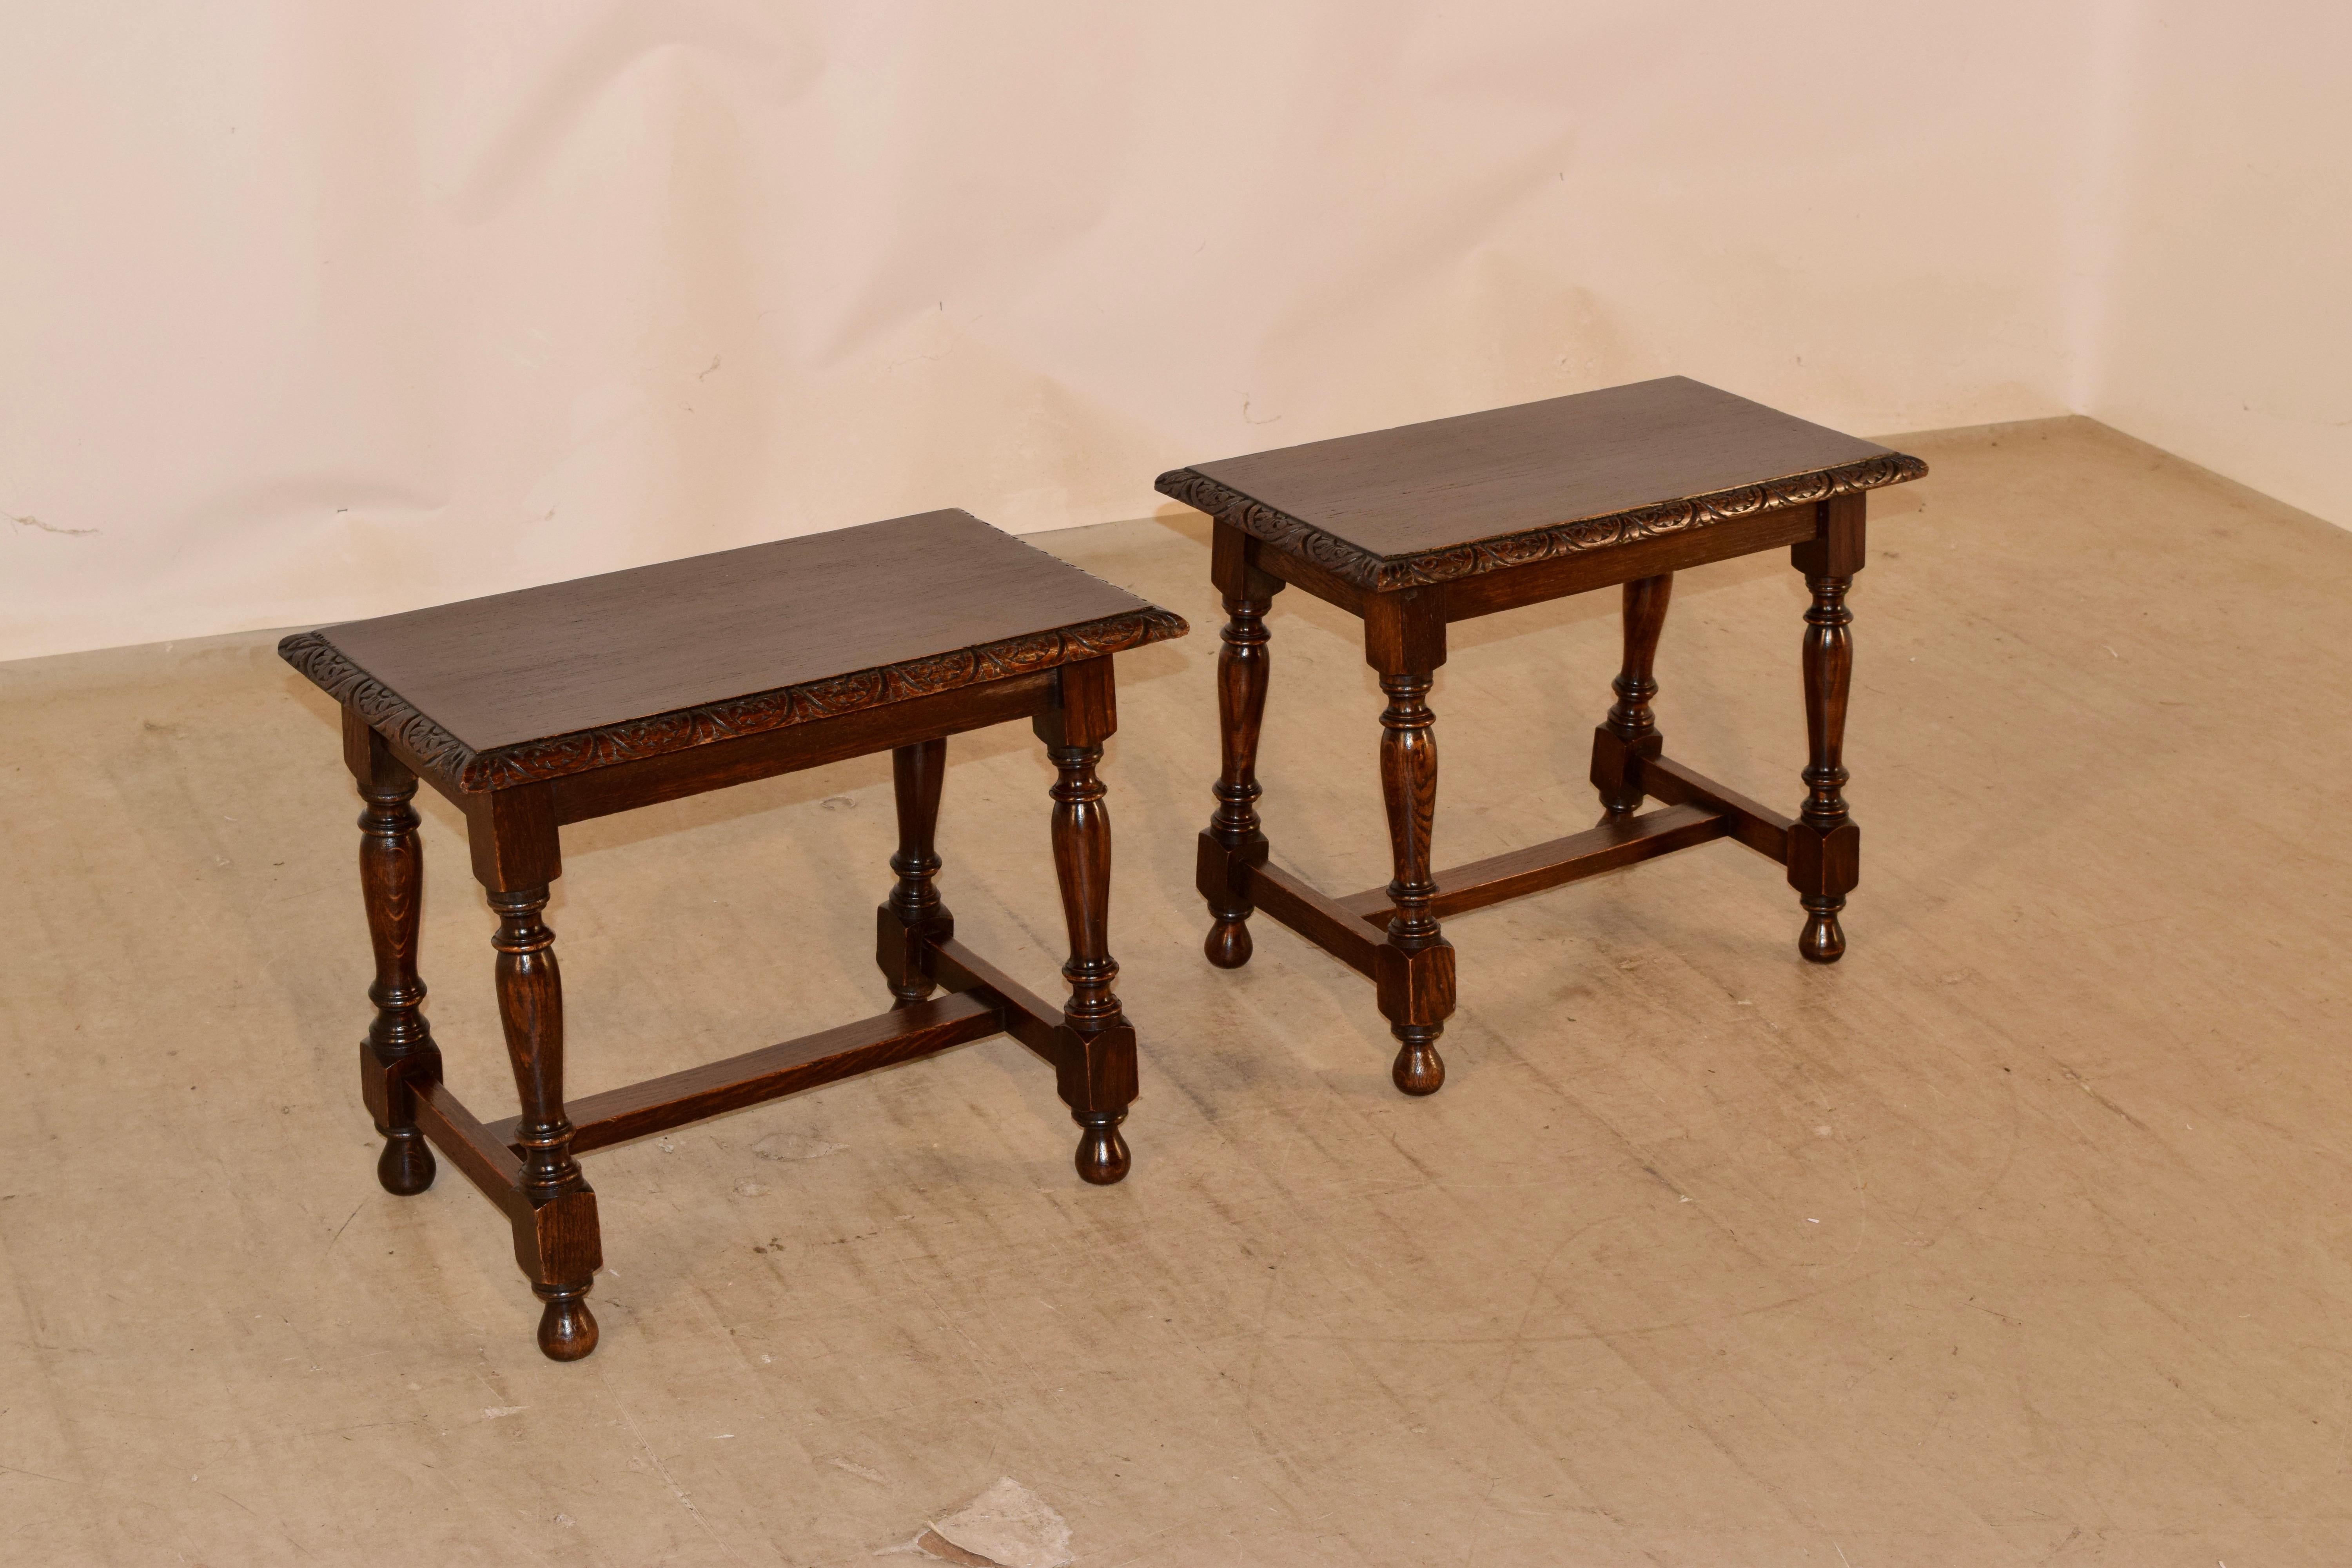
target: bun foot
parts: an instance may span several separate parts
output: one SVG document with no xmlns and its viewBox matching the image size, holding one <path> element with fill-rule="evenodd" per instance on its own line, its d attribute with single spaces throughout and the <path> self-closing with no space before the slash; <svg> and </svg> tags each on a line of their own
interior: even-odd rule
<svg viewBox="0 0 2352 1568">
<path fill-rule="evenodd" d="M 423 1134 L 414 1127 L 390 1132 L 377 1164 L 380 1184 L 390 1194 L 405 1196 L 419 1194 L 427 1189 L 435 1179 L 436 1169 L 435 1158 Z"/>
<path fill-rule="evenodd" d="M 1209 963 L 1219 968 L 1228 970 L 1238 969 L 1248 962 L 1254 951 L 1253 941 L 1246 924 L 1240 921 L 1218 921 L 1213 927 L 1204 942 L 1204 952 Z"/>
<path fill-rule="evenodd" d="M 1846 942 L 1837 914 L 1843 900 L 1838 904 L 1819 907 L 1808 905 L 1808 921 L 1798 943 L 1800 952 L 1809 962 L 1825 964 L 1837 962 L 1845 952 Z"/>
<path fill-rule="evenodd" d="M 586 1303 L 587 1285 L 567 1288 L 534 1286 L 534 1291 L 546 1302 L 537 1334 L 539 1346 L 548 1358 L 560 1362 L 578 1361 L 592 1352 L 599 1341 L 599 1328 Z"/>
<path fill-rule="evenodd" d="M 1072 1112 L 1083 1131 L 1074 1161 L 1080 1178 L 1094 1185 L 1114 1185 L 1127 1175 L 1131 1166 L 1131 1154 L 1118 1128 L 1126 1112 Z"/>
<path fill-rule="evenodd" d="M 1400 1032 L 1401 1046 L 1392 1065 L 1392 1079 L 1397 1088 L 1408 1096 L 1421 1097 L 1435 1093 L 1444 1082 L 1445 1067 L 1434 1045 L 1438 1031 L 1432 1029 L 1407 1036 Z"/>
</svg>

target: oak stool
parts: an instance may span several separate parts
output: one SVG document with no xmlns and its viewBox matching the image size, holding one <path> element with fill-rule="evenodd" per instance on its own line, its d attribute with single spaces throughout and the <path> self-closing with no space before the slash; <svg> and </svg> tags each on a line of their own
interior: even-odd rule
<svg viewBox="0 0 2352 1568">
<path fill-rule="evenodd" d="M 1106 931 L 1111 839 L 1097 765 L 1115 725 L 1113 656 L 1187 631 L 1182 620 L 960 512 L 949 510 L 297 634 L 280 642 L 280 655 L 341 704 L 344 757 L 362 797 L 360 879 L 375 959 L 374 1020 L 360 1049 L 363 1099 L 385 1142 L 377 1173 L 388 1192 L 414 1195 L 434 1180 L 436 1145 L 510 1217 L 518 1262 L 544 1302 L 538 1342 L 556 1361 L 588 1355 L 598 1337 L 585 1298 L 602 1258 L 596 1205 L 576 1154 L 1006 1032 L 1050 1064 L 1081 1131 L 1076 1165 L 1088 1183 L 1117 1183 L 1130 1166 L 1119 1126 L 1137 1090 L 1134 1037 L 1117 996 Z M 724 1060 L 566 1102 L 561 981 L 544 910 L 560 867 L 561 826 L 886 749 L 892 752 L 898 837 L 895 885 L 877 912 L 877 957 L 895 1002 L 891 1012 Z M 948 734 L 1027 717 L 1055 766 L 1050 837 L 1069 938 L 1068 1002 L 1054 1008 L 961 945 L 934 882 L 942 864 L 933 847 Z M 473 868 L 498 916 L 496 993 L 521 1115 L 485 1125 L 445 1086 L 416 967 L 423 858 L 412 799 L 421 777 L 465 814 Z"/>
<path fill-rule="evenodd" d="M 1199 840 L 1198 884 L 1213 921 L 1205 946 L 1212 963 L 1234 969 L 1252 955 L 1247 919 L 1260 910 L 1376 982 L 1379 1006 L 1400 1044 L 1391 1076 L 1405 1094 L 1434 1093 L 1445 1075 L 1435 1044 L 1455 1004 L 1454 959 L 1440 919 L 1725 837 L 1782 863 L 1807 914 L 1799 951 L 1814 963 L 1833 963 L 1845 949 L 1838 915 L 1857 879 L 1858 829 L 1846 810 L 1841 754 L 1852 660 L 1845 595 L 1864 559 L 1866 491 L 1924 475 L 1922 462 L 1678 376 L 1179 468 L 1159 478 L 1160 491 L 1213 516 L 1212 575 L 1228 616 L 1217 664 L 1223 763 L 1213 818 Z M 1605 813 L 1596 828 L 1458 868 L 1432 870 L 1437 758 L 1429 696 L 1452 622 L 1622 584 L 1623 657 L 1614 703 L 1594 735 L 1591 773 Z M 1811 591 L 1801 660 L 1810 743 L 1806 799 L 1793 821 L 1665 757 L 1653 715 L 1653 665 L 1675 570 L 1785 545 Z M 1255 764 L 1267 686 L 1270 600 L 1288 584 L 1362 618 L 1367 658 L 1387 699 L 1379 758 L 1395 876 L 1386 886 L 1335 900 L 1269 863 Z M 1635 815 L 1646 797 L 1665 809 Z"/>
</svg>

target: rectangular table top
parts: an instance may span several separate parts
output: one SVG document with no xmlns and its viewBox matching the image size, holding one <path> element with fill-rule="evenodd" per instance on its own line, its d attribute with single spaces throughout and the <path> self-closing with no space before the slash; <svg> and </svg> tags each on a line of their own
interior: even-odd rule
<svg viewBox="0 0 2352 1568">
<path fill-rule="evenodd" d="M 1920 460 L 1677 376 L 1199 464 L 1160 476 L 1158 489 L 1366 587 L 1382 592 L 1619 543 L 1778 506 L 1914 479 L 1927 471 Z"/>
<path fill-rule="evenodd" d="M 284 638 L 279 653 L 331 694 L 469 792 L 510 785 L 1013 676 L 1184 634 L 1181 619 L 958 510 L 941 510 L 326 627 Z"/>
</svg>

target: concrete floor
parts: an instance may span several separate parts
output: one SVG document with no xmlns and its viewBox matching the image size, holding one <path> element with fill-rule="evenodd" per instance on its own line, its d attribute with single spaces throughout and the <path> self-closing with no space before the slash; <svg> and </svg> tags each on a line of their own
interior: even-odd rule
<svg viewBox="0 0 2352 1568">
<path fill-rule="evenodd" d="M 450 1169 L 420 1198 L 382 1194 L 353 1064 L 370 973 L 331 709 L 256 635 L 0 666 L 0 1559 L 9 1563 L 860 1563 L 1008 1475 L 1065 1515 L 1081 1564 L 2339 1564 L 2352 1560 L 2352 1064 L 2345 1045 L 2352 879 L 2352 537 L 2081 420 L 1911 437 L 1934 476 L 1880 500 L 1873 562 L 1858 585 L 1851 795 L 1866 843 L 1843 964 L 1816 971 L 1794 954 L 1800 911 L 1777 867 L 1722 844 L 1453 921 L 1463 990 L 1439 1097 L 1400 1098 L 1369 985 L 1263 919 L 1247 971 L 1210 971 L 1190 866 L 1213 769 L 1214 614 L 1198 518 L 1122 523 L 1038 541 L 1189 616 L 1196 635 L 1125 660 L 1124 729 L 1106 764 L 1118 837 L 1113 942 L 1145 1055 L 1126 1184 L 1083 1188 L 1049 1072 L 1003 1039 L 589 1157 L 606 1230 L 597 1354 L 573 1367 L 543 1362 L 501 1217 Z M 578 1093 L 878 1011 L 868 936 L 892 839 L 887 759 L 870 759 L 571 829 L 556 905 Z M 1469 623 L 1438 683 L 1441 861 L 1462 861 L 1589 825 L 1584 754 L 1615 663 L 1614 594 Z M 1801 796 L 1800 582 L 1779 555 L 1690 573 L 1677 589 L 1659 668 L 1669 752 L 1789 809 Z M 1371 678 L 1344 617 L 1293 592 L 1276 608 L 1265 808 L 1277 858 L 1341 892 L 1385 879 Z M 1011 728 L 954 742 L 942 830 L 946 895 L 975 947 L 1045 990 L 1060 957 L 1040 750 Z M 488 984 L 490 925 L 449 809 L 428 795 L 425 978 L 454 1084 L 485 1112 L 511 1109 Z"/>
</svg>

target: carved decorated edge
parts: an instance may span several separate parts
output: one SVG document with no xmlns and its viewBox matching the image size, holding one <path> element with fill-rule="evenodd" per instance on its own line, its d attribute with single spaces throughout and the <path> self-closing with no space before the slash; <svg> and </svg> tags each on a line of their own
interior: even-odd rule
<svg viewBox="0 0 2352 1568">
<path fill-rule="evenodd" d="M 1916 479 L 1928 472 L 1923 460 L 1891 451 L 1841 466 L 1422 553 L 1391 557 L 1379 556 L 1188 468 L 1171 470 L 1155 482 L 1160 492 L 1239 527 L 1242 531 L 1300 557 L 1363 589 L 1382 592 L 1429 584 L 1730 521 L 1757 512 Z"/>
<path fill-rule="evenodd" d="M 572 733 L 476 752 L 337 649 L 320 630 L 289 635 L 278 645 L 280 656 L 319 687 L 467 793 L 485 793 L 833 717 L 969 686 L 1024 675 L 1187 635 L 1188 624 L 1173 612 L 1151 606 L 1069 626 Z"/>
</svg>

